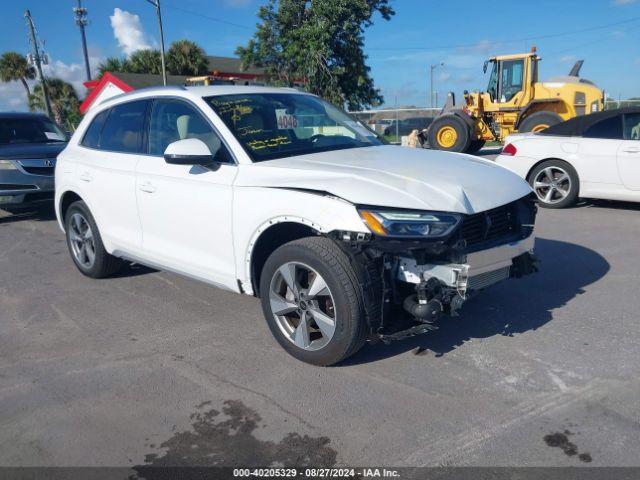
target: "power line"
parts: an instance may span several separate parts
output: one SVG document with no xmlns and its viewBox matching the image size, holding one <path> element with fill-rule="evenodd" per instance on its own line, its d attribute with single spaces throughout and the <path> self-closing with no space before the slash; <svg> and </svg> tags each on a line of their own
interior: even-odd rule
<svg viewBox="0 0 640 480">
<path fill-rule="evenodd" d="M 621 21 L 597 26 L 570 31 L 560 32 L 551 34 L 525 37 L 516 39 L 493 41 L 489 43 L 497 44 L 508 44 L 536 40 L 540 40 L 578 34 L 611 27 L 628 23 L 640 20 L 640 17 L 635 17 Z M 376 47 L 368 48 L 369 51 L 381 51 L 383 50 L 394 51 L 408 50 L 423 51 L 444 50 L 462 48 L 477 47 L 481 42 L 464 44 L 423 47 Z"/>
<path fill-rule="evenodd" d="M 203 13 L 191 11 L 168 3 L 164 3 L 164 8 L 169 8 L 191 15 L 202 18 L 219 23 L 243 29 L 251 30 L 254 28 L 248 26 L 235 23 L 231 22 L 218 18 L 202 14 Z"/>
</svg>

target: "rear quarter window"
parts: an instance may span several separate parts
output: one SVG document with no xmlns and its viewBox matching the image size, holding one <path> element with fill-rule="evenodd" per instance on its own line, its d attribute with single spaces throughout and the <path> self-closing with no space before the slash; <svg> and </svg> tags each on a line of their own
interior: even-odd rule
<svg viewBox="0 0 640 480">
<path fill-rule="evenodd" d="M 100 144 L 100 135 L 106 119 L 108 116 L 110 110 L 106 110 L 101 112 L 94 117 L 86 131 L 80 145 L 91 148 L 99 148 Z"/>
<path fill-rule="evenodd" d="M 587 138 L 610 139 L 619 140 L 623 138 L 622 125 L 622 115 L 616 115 L 618 116 L 609 117 L 594 124 L 585 130 L 583 137 Z"/>
</svg>

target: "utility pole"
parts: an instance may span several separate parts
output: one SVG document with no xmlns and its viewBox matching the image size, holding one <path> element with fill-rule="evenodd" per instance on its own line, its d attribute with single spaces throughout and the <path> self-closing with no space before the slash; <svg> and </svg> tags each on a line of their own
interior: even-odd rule
<svg viewBox="0 0 640 480">
<path fill-rule="evenodd" d="M 47 116 L 52 118 L 52 112 L 46 82 L 42 71 L 41 62 L 41 58 L 38 46 L 34 23 L 29 10 L 26 10 L 24 15 L 29 29 L 30 41 L 33 52 L 33 56 L 39 78 L 41 82 Z"/>
<path fill-rule="evenodd" d="M 161 52 L 161 61 L 162 69 L 163 85 L 167 86 L 167 79 L 165 63 L 165 52 L 163 32 L 162 19 L 161 13 L 160 0 L 147 0 L 150 4 L 154 6 L 156 9 L 158 20 L 159 32 L 160 36 Z"/>
<path fill-rule="evenodd" d="M 439 66 L 444 66 L 444 62 L 442 62 L 438 64 L 434 64 L 430 65 L 430 88 L 429 86 L 430 92 L 430 107 L 433 108 L 434 106 L 434 90 L 433 85 L 434 87 L 433 78 L 434 70 Z"/>
<path fill-rule="evenodd" d="M 80 29 L 83 50 L 87 81 L 91 81 L 91 74 L 88 55 L 86 40 L 85 28 L 88 24 L 87 15 L 87 9 L 82 7 L 81 0 L 77 0 L 77 7 L 72 10 L 75 12 L 75 20 Z"/>
</svg>

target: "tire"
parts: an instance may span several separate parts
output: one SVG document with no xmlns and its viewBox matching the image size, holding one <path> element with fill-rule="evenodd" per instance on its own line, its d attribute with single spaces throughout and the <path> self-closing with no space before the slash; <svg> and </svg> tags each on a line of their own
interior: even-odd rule
<svg viewBox="0 0 640 480">
<path fill-rule="evenodd" d="M 469 149 L 471 133 L 470 129 L 466 123 L 460 118 L 455 115 L 452 114 L 439 117 L 434 120 L 429 128 L 428 138 L 431 148 L 440 150 L 456 152 L 465 152 Z"/>
<path fill-rule="evenodd" d="M 292 356 L 304 362 L 321 366 L 328 366 L 339 362 L 354 354 L 364 345 L 369 330 L 365 319 L 364 304 L 356 272 L 350 263 L 348 256 L 330 239 L 323 237 L 306 237 L 286 244 L 275 250 L 267 260 L 262 271 L 260 282 L 261 303 L 269 328 L 280 345 Z M 313 286 L 319 279 L 328 287 L 315 295 Z M 290 288 L 291 272 L 295 272 L 297 294 Z M 284 314 L 278 315 L 274 308 L 280 308 Z M 327 317 L 333 321 L 333 332 L 331 327 Z"/>
<path fill-rule="evenodd" d="M 65 232 L 68 246 L 71 257 L 79 271 L 86 276 L 95 279 L 108 277 L 116 272 L 123 264 L 122 260 L 109 254 L 104 247 L 97 225 L 86 204 L 82 201 L 76 201 L 70 205 L 65 215 Z M 84 255 L 82 254 L 83 248 L 84 244 Z"/>
<path fill-rule="evenodd" d="M 475 153 L 482 149 L 484 146 L 486 142 L 483 140 L 475 140 L 471 141 L 469 146 L 466 152 L 469 153 Z"/>
<path fill-rule="evenodd" d="M 563 121 L 563 120 L 560 116 L 553 112 L 543 112 L 534 113 L 525 118 L 520 124 L 518 131 L 522 133 L 529 132 L 536 132 L 541 131 L 553 125 L 555 125 Z"/>
<path fill-rule="evenodd" d="M 579 178 L 574 168 L 568 163 L 562 160 L 554 159 L 542 162 L 534 168 L 528 178 L 530 184 L 534 190 L 538 199 L 539 205 L 546 208 L 554 208 L 556 209 L 569 207 L 573 205 L 577 202 L 579 195 Z M 546 183 L 550 183 L 549 187 L 540 186 Z M 559 181 L 560 178 L 565 178 L 565 180 Z M 549 180 L 551 175 L 554 180 Z"/>
</svg>

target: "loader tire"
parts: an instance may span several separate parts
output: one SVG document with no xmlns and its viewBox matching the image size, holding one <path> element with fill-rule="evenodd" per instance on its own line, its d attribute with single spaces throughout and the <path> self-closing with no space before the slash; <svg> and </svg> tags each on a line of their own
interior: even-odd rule
<svg viewBox="0 0 640 480">
<path fill-rule="evenodd" d="M 529 132 L 540 132 L 551 126 L 555 125 L 563 121 L 559 115 L 553 112 L 536 112 L 524 119 L 520 124 L 518 131 L 522 133 Z"/>
<path fill-rule="evenodd" d="M 434 120 L 430 126 L 428 136 L 430 147 L 433 149 L 455 152 L 463 152 L 467 151 L 471 142 L 471 134 L 469 126 L 460 118 L 455 115 L 444 115 Z"/>
</svg>

